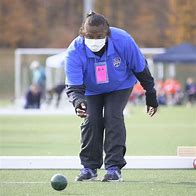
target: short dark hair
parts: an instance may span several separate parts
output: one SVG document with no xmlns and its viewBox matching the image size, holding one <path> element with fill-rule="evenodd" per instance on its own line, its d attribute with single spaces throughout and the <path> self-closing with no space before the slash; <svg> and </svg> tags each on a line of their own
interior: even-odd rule
<svg viewBox="0 0 196 196">
<path fill-rule="evenodd" d="M 84 28 L 84 24 L 87 23 L 89 24 L 87 25 L 93 26 L 97 26 L 102 25 L 106 27 L 107 29 L 107 35 L 110 35 L 110 31 L 109 27 L 110 27 L 108 22 L 106 18 L 102 15 L 94 12 L 92 11 L 90 11 L 87 15 L 80 28 L 79 33 L 82 34 L 83 34 Z"/>
</svg>

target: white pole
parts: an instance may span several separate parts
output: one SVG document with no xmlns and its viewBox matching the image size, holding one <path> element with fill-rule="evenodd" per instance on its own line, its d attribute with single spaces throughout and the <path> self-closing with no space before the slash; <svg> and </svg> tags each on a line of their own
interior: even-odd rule
<svg viewBox="0 0 196 196">
<path fill-rule="evenodd" d="M 52 68 L 47 66 L 46 66 L 46 90 L 48 90 L 52 88 L 53 87 L 52 76 Z"/>
<path fill-rule="evenodd" d="M 19 99 L 21 95 L 21 58 L 19 50 L 17 49 L 15 52 L 15 99 Z"/>
<path fill-rule="evenodd" d="M 152 75 L 154 75 L 154 64 L 152 58 L 148 58 L 147 60 L 149 69 L 150 69 Z"/>
<path fill-rule="evenodd" d="M 164 77 L 164 71 L 163 64 L 162 63 L 158 63 L 157 68 L 158 66 L 158 79 L 163 79 Z"/>
<path fill-rule="evenodd" d="M 89 11 L 94 9 L 94 0 L 83 0 L 83 17 L 85 20 L 86 16 L 86 15 Z"/>
<path fill-rule="evenodd" d="M 170 78 L 174 78 L 176 74 L 175 65 L 176 64 L 171 63 L 169 66 L 169 74 L 168 74 Z"/>
</svg>

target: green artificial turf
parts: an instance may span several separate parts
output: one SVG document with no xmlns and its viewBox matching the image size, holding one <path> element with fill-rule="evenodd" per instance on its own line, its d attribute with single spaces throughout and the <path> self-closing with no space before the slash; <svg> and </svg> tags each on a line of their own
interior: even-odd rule
<svg viewBox="0 0 196 196">
<path fill-rule="evenodd" d="M 116 182 L 110 183 L 97 181 L 95 182 L 75 182 L 74 179 L 79 171 L 75 170 L 1 170 L 0 173 L 1 176 L 0 181 L 0 196 L 56 196 L 60 195 L 89 196 L 157 196 L 192 196 L 196 195 L 196 175 L 194 170 L 123 170 L 122 173 L 124 178 L 124 182 Z M 68 180 L 68 185 L 66 189 L 60 192 L 53 190 L 50 185 L 50 180 L 52 176 L 57 173 L 60 173 L 66 176 Z M 98 173 L 100 178 L 104 175 L 104 171 L 100 170 Z"/>
<path fill-rule="evenodd" d="M 7 116 L 0 116 L 0 156 L 13 155 L 23 155 L 27 156 L 40 155 L 51 156 L 78 155 L 80 148 L 80 125 L 83 120 L 75 116 L 64 116 L 60 115 L 48 116 L 23 116 L 9 115 Z M 145 112 L 143 107 L 137 107 L 129 106 L 126 112 L 125 119 L 127 130 L 127 151 L 126 155 L 176 155 L 177 146 L 196 146 L 196 108 L 178 107 L 162 107 L 154 117 L 149 117 Z"/>
<path fill-rule="evenodd" d="M 196 195 L 196 174 L 194 169 L 188 170 L 122 170 L 124 182 L 120 183 L 104 183 L 99 181 L 95 182 L 85 183 L 74 182 L 74 178 L 78 174 L 79 170 L 0 170 L 0 196 L 54 196 L 58 195 L 93 196 L 109 196 L 150 196 L 154 195 L 159 196 L 192 196 Z M 83 119 L 72 116 L 55 115 L 53 116 L 26 116 L 8 115 L 6 116 L 0 116 L 0 156 L 6 156 L 21 155 L 28 156 L 39 155 L 43 156 L 74 155 L 78 155 L 80 148 L 80 132 L 79 127 Z M 195 108 L 179 107 L 161 107 L 157 115 L 152 118 L 146 115 L 143 107 L 132 107 L 128 106 L 126 112 L 125 119 L 127 130 L 127 151 L 126 155 L 176 155 L 177 146 L 196 146 L 196 112 Z M 67 178 L 69 183 L 66 189 L 62 192 L 58 192 L 52 189 L 50 185 L 50 178 L 57 173 L 64 174 Z M 100 179 L 104 174 L 105 170 L 99 170 L 98 172 Z"/>
</svg>

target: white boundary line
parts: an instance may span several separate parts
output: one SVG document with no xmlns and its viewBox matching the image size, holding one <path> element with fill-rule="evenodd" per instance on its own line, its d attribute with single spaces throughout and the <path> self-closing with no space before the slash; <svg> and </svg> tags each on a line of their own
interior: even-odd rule
<svg viewBox="0 0 196 196">
<path fill-rule="evenodd" d="M 48 184 L 48 182 L 24 182 L 20 181 L 22 182 L 0 182 L 0 184 Z"/>
<path fill-rule="evenodd" d="M 79 169 L 82 167 L 80 163 L 79 157 L 75 156 L 0 156 L 0 169 Z M 193 168 L 193 162 L 196 157 L 189 157 L 167 156 L 126 156 L 125 158 L 127 162 L 125 169 L 189 169 Z"/>
<path fill-rule="evenodd" d="M 54 110 L 56 109 L 27 109 L 29 110 L 21 109 L 17 109 L 19 108 L 13 109 L 0 109 L 0 116 L 15 116 L 13 115 L 22 116 L 37 116 L 54 115 L 74 115 L 75 113 L 74 114 L 74 109 L 70 107 L 68 108 L 63 110 L 58 109 Z"/>
</svg>

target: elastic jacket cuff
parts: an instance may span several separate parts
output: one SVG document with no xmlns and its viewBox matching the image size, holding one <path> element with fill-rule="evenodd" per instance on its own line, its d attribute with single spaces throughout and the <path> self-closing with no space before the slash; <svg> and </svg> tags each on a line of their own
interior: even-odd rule
<svg viewBox="0 0 196 196">
<path fill-rule="evenodd" d="M 152 108 L 157 108 L 158 107 L 158 103 L 156 95 L 156 91 L 154 92 L 150 92 L 152 93 L 147 92 L 145 93 L 146 97 L 146 105 L 149 106 L 154 107 Z"/>
</svg>

